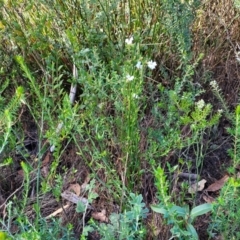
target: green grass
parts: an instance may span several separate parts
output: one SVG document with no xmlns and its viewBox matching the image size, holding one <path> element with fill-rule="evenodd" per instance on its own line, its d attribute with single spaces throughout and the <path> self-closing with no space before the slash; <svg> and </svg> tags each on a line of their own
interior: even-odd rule
<svg viewBox="0 0 240 240">
<path fill-rule="evenodd" d="M 197 0 L 192 1 L 168 0 L 161 1 L 139 0 L 115 1 L 111 0 L 63 1 L 22 1 L 10 0 L 1 2 L 0 27 L 0 56 L 2 63 L 0 75 L 0 167 L 4 170 L 0 179 L 5 183 L 1 187 L 4 197 L 9 196 L 7 179 L 11 170 L 18 176 L 18 170 L 23 169 L 21 186 L 13 186 L 12 192 L 18 188 L 6 201 L 4 217 L 1 221 L 1 228 L 11 239 L 74 239 L 87 239 L 88 234 L 95 231 L 103 239 L 134 239 L 157 238 L 151 230 L 153 212 L 147 213 L 150 205 L 159 201 L 164 208 L 170 209 L 169 205 L 183 209 L 185 205 L 195 206 L 197 195 L 188 196 L 187 187 L 179 193 L 173 191 L 175 173 L 185 171 L 195 171 L 200 177 L 203 169 L 203 161 L 207 152 L 205 140 L 212 128 L 217 126 L 222 116 L 227 117 L 233 124 L 235 117 L 231 113 L 219 87 L 211 89 L 210 80 L 205 77 L 199 80 L 198 75 L 206 76 L 208 72 L 200 71 L 206 58 L 201 52 L 202 46 L 195 47 L 194 41 L 202 36 L 197 31 L 193 32 L 194 26 L 200 22 L 199 13 L 205 7 Z M 81 195 L 88 199 L 90 205 L 97 206 L 98 201 L 105 203 L 110 221 L 106 224 L 90 218 L 91 214 L 84 206 L 77 205 L 76 210 L 78 218 L 75 222 L 51 220 L 51 225 L 47 227 L 46 217 L 50 210 L 44 208 L 44 196 L 49 195 L 60 205 L 62 193 L 72 182 L 87 186 L 81 190 Z M 26 148 L 26 138 L 31 137 L 31 131 L 35 131 L 37 145 L 31 151 Z M 206 91 L 211 91 L 219 98 L 216 107 L 204 100 Z M 155 169 L 162 169 L 162 179 L 168 178 L 165 189 L 159 186 L 160 179 L 154 177 Z M 175 229 L 172 236 L 188 236 L 184 229 L 185 225 L 181 223 L 182 228 Z M 172 226 L 172 222 L 166 218 L 157 227 L 165 227 Z M 235 167 L 237 159 L 238 148 L 236 146 L 231 156 Z M 34 199 L 31 216 L 25 216 L 30 203 Z M 224 224 L 222 216 L 217 215 L 211 219 L 213 226 L 216 219 Z M 227 229 L 218 227 L 218 231 L 226 233 Z M 195 161 L 184 159 L 189 154 Z M 152 185 L 148 179 L 153 179 L 157 189 Z M 220 104 L 223 109 L 223 113 L 217 109 Z M 72 158 L 68 163 L 68 154 Z M 232 135 L 237 138 L 238 132 Z M 49 153 L 52 159 L 47 159 Z M 73 94 L 75 100 L 70 99 Z M 107 231 L 110 235 L 104 235 Z"/>
</svg>

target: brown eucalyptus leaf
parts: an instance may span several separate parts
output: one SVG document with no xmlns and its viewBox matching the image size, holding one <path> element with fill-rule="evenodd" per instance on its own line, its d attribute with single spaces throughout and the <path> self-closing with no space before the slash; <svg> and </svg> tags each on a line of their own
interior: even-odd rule
<svg viewBox="0 0 240 240">
<path fill-rule="evenodd" d="M 223 187 L 225 182 L 228 180 L 229 176 L 227 175 L 224 176 L 224 177 L 212 184 L 204 191 L 210 192 L 214 192 L 219 190 Z"/>
<path fill-rule="evenodd" d="M 70 192 L 71 190 L 74 191 L 77 196 L 80 196 L 81 190 L 81 186 L 77 183 L 75 184 L 70 184 L 69 188 L 68 189 Z"/>
<path fill-rule="evenodd" d="M 93 212 L 92 214 L 92 218 L 95 218 L 93 219 L 98 220 L 102 222 L 108 222 L 108 219 L 106 215 L 106 210 L 104 209 L 100 212 Z"/>
</svg>

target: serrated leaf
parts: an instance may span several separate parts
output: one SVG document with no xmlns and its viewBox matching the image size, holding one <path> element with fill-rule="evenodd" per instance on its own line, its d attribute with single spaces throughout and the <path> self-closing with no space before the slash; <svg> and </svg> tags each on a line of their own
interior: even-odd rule
<svg viewBox="0 0 240 240">
<path fill-rule="evenodd" d="M 94 192 L 89 192 L 88 199 L 91 204 L 92 202 L 92 201 L 98 197 L 98 194 Z"/>
<path fill-rule="evenodd" d="M 196 217 L 204 214 L 212 210 L 212 204 L 206 203 L 204 204 L 203 204 L 193 208 L 191 211 L 190 215 L 192 219 L 196 218 Z"/>
<path fill-rule="evenodd" d="M 86 208 L 86 205 L 80 201 L 78 201 L 77 204 L 76 211 L 77 213 L 81 213 L 85 212 Z"/>
</svg>

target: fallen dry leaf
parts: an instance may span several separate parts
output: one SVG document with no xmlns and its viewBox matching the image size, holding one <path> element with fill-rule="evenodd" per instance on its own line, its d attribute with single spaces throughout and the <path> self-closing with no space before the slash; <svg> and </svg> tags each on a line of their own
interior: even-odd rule
<svg viewBox="0 0 240 240">
<path fill-rule="evenodd" d="M 102 222 L 108 222 L 108 219 L 106 215 L 106 210 L 104 209 L 100 212 L 93 212 L 91 216 L 96 220 L 98 220 Z"/>
<path fill-rule="evenodd" d="M 52 153 L 48 152 L 47 153 L 43 161 L 42 162 L 42 166 L 45 166 L 49 163 L 50 159 L 50 154 Z"/>
<path fill-rule="evenodd" d="M 206 201 L 204 202 L 211 203 L 215 201 L 215 199 L 207 194 L 203 195 L 203 199 Z"/>
<path fill-rule="evenodd" d="M 227 175 L 224 176 L 224 177 L 212 184 L 204 191 L 210 192 L 214 192 L 219 190 L 223 187 L 225 182 L 228 180 L 229 176 Z"/>
<path fill-rule="evenodd" d="M 75 184 L 70 184 L 69 188 L 68 189 L 70 192 L 71 190 L 74 191 L 77 196 L 80 196 L 81 190 L 81 188 L 79 184 L 77 183 Z"/>
<path fill-rule="evenodd" d="M 198 191 L 202 191 L 204 189 L 205 185 L 206 182 L 208 182 L 204 179 L 202 179 L 202 180 L 198 182 L 191 185 L 188 190 L 188 193 L 192 194 L 198 192 Z"/>
</svg>

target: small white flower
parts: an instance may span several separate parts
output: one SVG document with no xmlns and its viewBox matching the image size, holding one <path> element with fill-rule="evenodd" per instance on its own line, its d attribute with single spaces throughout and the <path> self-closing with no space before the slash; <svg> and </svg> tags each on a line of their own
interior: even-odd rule
<svg viewBox="0 0 240 240">
<path fill-rule="evenodd" d="M 223 113 L 223 110 L 222 109 L 218 109 L 218 113 L 221 114 Z"/>
<path fill-rule="evenodd" d="M 137 70 L 138 69 L 142 69 L 142 64 L 139 60 L 136 65 Z"/>
<path fill-rule="evenodd" d="M 151 60 L 147 62 L 148 67 L 152 70 L 156 68 L 155 67 L 157 66 L 157 63 L 154 61 Z"/>
<path fill-rule="evenodd" d="M 125 42 L 127 45 L 131 45 L 133 41 L 133 37 L 129 37 L 131 38 L 126 39 Z"/>
<path fill-rule="evenodd" d="M 214 91 L 219 92 L 220 90 L 218 85 L 216 81 L 214 80 L 210 82 L 210 85 Z"/>
<path fill-rule="evenodd" d="M 210 86 L 213 88 L 216 88 L 217 86 L 217 82 L 214 80 L 210 82 Z"/>
<path fill-rule="evenodd" d="M 199 100 L 196 104 L 196 105 L 199 110 L 203 109 L 203 108 L 205 105 L 205 103 L 203 99 Z"/>
<path fill-rule="evenodd" d="M 132 97 L 133 95 L 133 98 L 138 99 L 139 97 L 137 94 L 133 93 Z"/>
<path fill-rule="evenodd" d="M 134 78 L 135 77 L 128 74 L 126 76 L 126 81 L 129 82 L 133 80 Z"/>
</svg>

